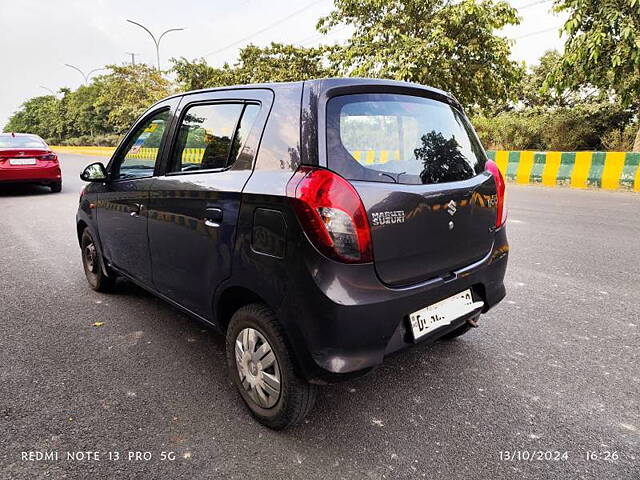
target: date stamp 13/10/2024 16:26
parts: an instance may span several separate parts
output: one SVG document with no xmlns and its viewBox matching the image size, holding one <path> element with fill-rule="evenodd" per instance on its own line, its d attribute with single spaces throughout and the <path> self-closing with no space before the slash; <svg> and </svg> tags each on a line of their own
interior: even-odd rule
<svg viewBox="0 0 640 480">
<path fill-rule="evenodd" d="M 554 461 L 563 462 L 578 459 L 589 461 L 600 461 L 615 462 L 621 458 L 621 454 L 615 450 L 588 450 L 580 452 L 573 452 L 566 450 L 499 450 L 499 460 L 506 462 L 523 462 Z"/>
</svg>

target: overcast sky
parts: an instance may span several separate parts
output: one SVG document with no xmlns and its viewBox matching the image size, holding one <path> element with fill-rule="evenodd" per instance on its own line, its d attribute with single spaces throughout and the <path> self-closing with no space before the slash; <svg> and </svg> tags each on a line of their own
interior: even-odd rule
<svg viewBox="0 0 640 480">
<path fill-rule="evenodd" d="M 330 12 L 333 0 L 309 0 L 297 2 L 281 0 L 178 0 L 174 1 L 142 0 L 0 0 L 0 51 L 2 56 L 0 82 L 0 126 L 4 125 L 11 114 L 28 98 L 48 93 L 43 87 L 56 91 L 62 87 L 76 88 L 83 80 L 81 74 L 63 65 L 68 62 L 86 71 L 108 64 L 118 64 L 130 61 L 127 51 L 136 53 L 136 61 L 155 64 L 155 48 L 150 36 L 140 28 L 126 22 L 127 18 L 143 23 L 155 33 L 174 27 L 187 27 L 185 31 L 166 34 L 161 44 L 161 61 L 165 68 L 169 58 L 182 56 L 192 59 L 223 50 L 205 57 L 210 64 L 217 65 L 235 60 L 239 48 L 248 43 L 264 45 L 272 41 L 299 44 L 309 46 L 343 39 L 348 30 L 337 31 L 325 38 L 316 33 L 315 25 L 318 18 Z M 523 18 L 521 25 L 504 30 L 506 35 L 517 40 L 512 54 L 515 59 L 534 64 L 544 51 L 551 48 L 561 49 L 562 43 L 557 30 L 564 20 L 551 12 L 552 0 L 510 0 Z"/>
</svg>

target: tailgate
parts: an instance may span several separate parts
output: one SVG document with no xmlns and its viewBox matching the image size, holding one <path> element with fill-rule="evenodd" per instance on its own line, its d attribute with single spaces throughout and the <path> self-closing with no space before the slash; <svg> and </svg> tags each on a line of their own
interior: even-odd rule
<svg viewBox="0 0 640 480">
<path fill-rule="evenodd" d="M 496 216 L 495 199 L 495 183 L 490 173 L 484 173 L 466 181 L 435 185 L 406 185 L 363 182 L 352 182 L 359 193 L 368 214 L 371 230 L 375 268 L 382 282 L 395 286 L 407 285 L 443 275 L 479 260 L 488 254 L 493 244 L 493 228 Z"/>
</svg>

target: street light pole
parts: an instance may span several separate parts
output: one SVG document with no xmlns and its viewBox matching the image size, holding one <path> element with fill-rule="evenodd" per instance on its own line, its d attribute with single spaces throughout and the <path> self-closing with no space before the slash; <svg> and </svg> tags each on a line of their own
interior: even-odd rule
<svg viewBox="0 0 640 480">
<path fill-rule="evenodd" d="M 145 30 L 151 37 L 153 40 L 156 48 L 157 66 L 158 71 L 161 71 L 160 58 L 159 48 L 161 40 L 167 33 L 177 31 L 181 31 L 186 29 L 184 28 L 175 28 L 169 29 L 161 33 L 157 39 L 149 29 L 143 25 L 139 23 L 129 19 L 126 20 L 126 21 L 133 24 L 138 26 Z"/>
<path fill-rule="evenodd" d="M 65 63 L 64 65 L 73 69 L 77 71 L 83 76 L 85 86 L 88 82 L 89 78 L 91 74 L 101 70 L 104 70 L 106 68 L 96 68 L 91 70 L 87 73 L 86 74 L 79 68 L 73 65 Z"/>
<path fill-rule="evenodd" d="M 135 58 L 135 56 L 138 54 L 131 52 L 126 52 L 126 54 L 131 56 L 131 62 L 132 66 L 134 66 L 136 65 Z"/>
</svg>

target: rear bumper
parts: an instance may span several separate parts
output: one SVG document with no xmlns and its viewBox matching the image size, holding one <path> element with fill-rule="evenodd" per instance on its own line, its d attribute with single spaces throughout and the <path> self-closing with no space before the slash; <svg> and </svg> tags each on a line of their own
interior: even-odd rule
<svg viewBox="0 0 640 480">
<path fill-rule="evenodd" d="M 493 247 L 487 256 L 476 263 L 458 270 L 453 277 L 445 279 L 439 277 L 407 288 L 389 288 L 379 281 L 372 265 L 345 265 L 330 261 L 318 255 L 302 255 L 308 259 L 306 280 L 291 284 L 287 298 L 280 307 L 277 315 L 287 324 L 288 330 L 295 330 L 297 334 L 293 342 L 303 375 L 309 380 L 317 382 L 333 382 L 361 375 L 382 362 L 386 355 L 414 345 L 408 321 L 409 314 L 471 287 L 475 299 L 485 302 L 482 314 L 501 301 L 505 295 L 504 279 L 509 250 L 504 227 L 496 233 Z M 419 343 L 434 341 L 464 323 L 469 318 L 477 317 L 480 313 L 474 312 L 420 339 Z"/>
<path fill-rule="evenodd" d="M 34 166 L 21 168 L 15 166 L 0 168 L 0 183 L 50 183 L 62 181 L 61 171 L 59 165 L 47 167 Z"/>
</svg>

